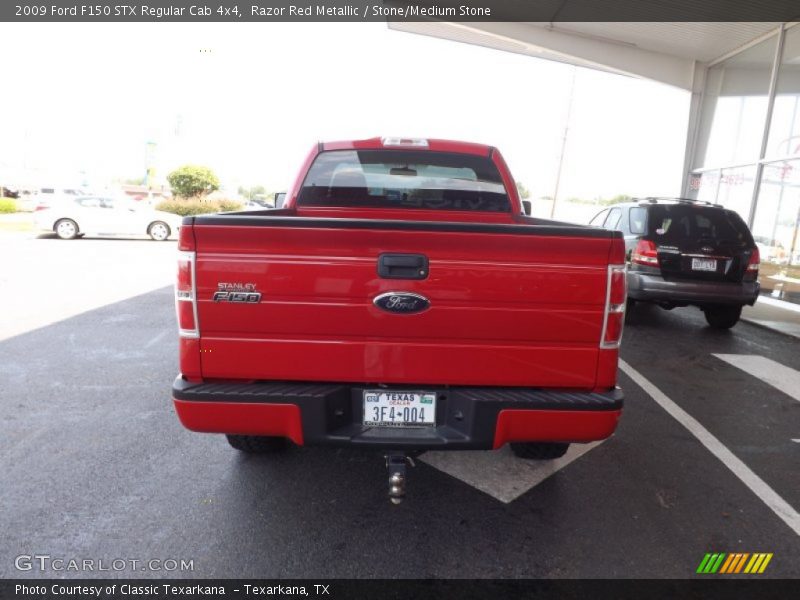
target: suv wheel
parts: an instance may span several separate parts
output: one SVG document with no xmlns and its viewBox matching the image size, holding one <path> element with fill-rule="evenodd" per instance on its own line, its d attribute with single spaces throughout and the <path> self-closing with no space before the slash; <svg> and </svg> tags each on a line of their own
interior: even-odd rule
<svg viewBox="0 0 800 600">
<path fill-rule="evenodd" d="M 734 306 L 716 305 L 704 309 L 704 313 L 708 324 L 713 328 L 720 329 L 728 329 L 732 327 L 739 321 L 742 309 L 742 306 Z"/>
<path fill-rule="evenodd" d="M 528 459 L 545 460 L 560 458 L 566 453 L 570 445 L 569 443 L 541 443 L 537 442 L 531 443 L 528 442 L 524 443 L 511 443 L 510 445 L 513 452 L 517 457 Z"/>
<path fill-rule="evenodd" d="M 282 437 L 254 436 L 242 435 L 226 435 L 227 441 L 233 448 L 246 453 L 263 454 L 280 452 L 286 450 L 289 446 L 289 440 Z"/>
</svg>

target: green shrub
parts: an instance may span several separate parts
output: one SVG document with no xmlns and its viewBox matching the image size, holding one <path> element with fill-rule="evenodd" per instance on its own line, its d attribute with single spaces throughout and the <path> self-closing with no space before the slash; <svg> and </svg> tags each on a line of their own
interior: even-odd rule
<svg viewBox="0 0 800 600">
<path fill-rule="evenodd" d="M 233 211 L 241 209 L 243 205 L 241 203 L 230 200 L 217 200 L 211 201 L 196 199 L 176 199 L 163 201 L 156 206 L 157 210 L 173 213 L 182 216 L 189 216 L 226 211 Z"/>
<path fill-rule="evenodd" d="M 0 213 L 13 213 L 17 212 L 17 208 L 16 201 L 11 198 L 0 197 Z"/>
<path fill-rule="evenodd" d="M 174 194 L 181 197 L 190 198 L 211 192 L 219 189 L 219 181 L 215 174 L 207 167 L 192 165 L 185 165 L 176 169 L 167 175 L 167 180 Z"/>
<path fill-rule="evenodd" d="M 240 210 L 244 207 L 242 203 L 234 200 L 226 199 L 222 199 L 218 201 L 219 207 L 219 211 L 235 211 Z"/>
</svg>

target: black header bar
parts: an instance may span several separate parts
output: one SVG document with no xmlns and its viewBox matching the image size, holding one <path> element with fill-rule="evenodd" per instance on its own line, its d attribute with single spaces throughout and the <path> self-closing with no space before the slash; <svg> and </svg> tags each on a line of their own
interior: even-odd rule
<svg viewBox="0 0 800 600">
<path fill-rule="evenodd" d="M 728 22 L 785 22 L 800 20 L 800 3 L 796 0 L 416 0 L 151 0 L 144 2 L 129 0 L 3 0 L 0 4 L 0 21 L 11 22 L 314 22 L 337 22 L 382 21 L 409 22 L 434 20 L 463 22 L 478 21 L 558 22 L 690 22 L 705 21 Z"/>
</svg>

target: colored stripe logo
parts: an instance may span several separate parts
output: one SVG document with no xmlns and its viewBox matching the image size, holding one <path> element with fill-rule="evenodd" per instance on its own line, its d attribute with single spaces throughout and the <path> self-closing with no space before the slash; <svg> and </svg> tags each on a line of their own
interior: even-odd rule
<svg viewBox="0 0 800 600">
<path fill-rule="evenodd" d="M 773 557 L 773 553 L 706 553 L 695 573 L 702 574 L 760 574 L 764 572 L 767 566 Z"/>
</svg>

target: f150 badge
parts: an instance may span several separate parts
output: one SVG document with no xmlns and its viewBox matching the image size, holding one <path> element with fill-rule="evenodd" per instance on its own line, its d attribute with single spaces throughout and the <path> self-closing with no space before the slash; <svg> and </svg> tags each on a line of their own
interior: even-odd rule
<svg viewBox="0 0 800 600">
<path fill-rule="evenodd" d="M 220 282 L 218 285 L 218 290 L 213 294 L 213 302 L 251 303 L 257 303 L 261 301 L 261 293 L 256 291 L 256 285 L 252 283 L 226 283 Z"/>
<path fill-rule="evenodd" d="M 374 298 L 373 302 L 375 306 L 385 311 L 394 313 L 407 314 L 419 313 L 430 307 L 430 301 L 426 298 L 418 294 L 407 292 L 386 292 Z"/>
</svg>

